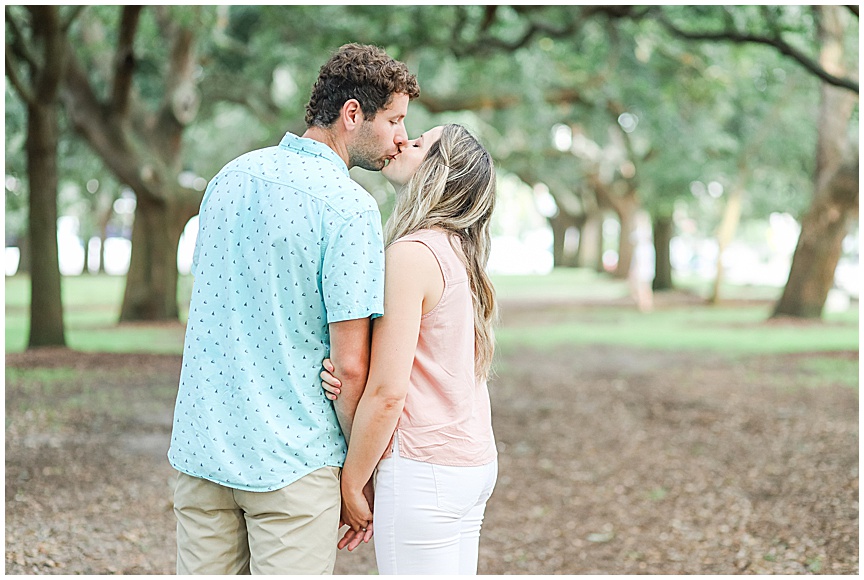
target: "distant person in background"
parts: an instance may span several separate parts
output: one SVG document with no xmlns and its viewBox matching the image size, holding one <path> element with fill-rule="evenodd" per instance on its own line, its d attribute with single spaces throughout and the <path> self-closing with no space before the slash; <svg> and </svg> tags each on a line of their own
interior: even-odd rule
<svg viewBox="0 0 864 580">
<path fill-rule="evenodd" d="M 385 314 L 374 321 L 369 379 L 357 409 L 342 478 L 344 520 L 357 532 L 374 527 L 376 556 L 379 574 L 476 574 L 481 523 L 497 477 L 497 460 L 487 383 L 494 347 L 493 324 L 496 314 L 494 291 L 485 270 L 490 248 L 490 221 L 495 201 L 495 172 L 491 156 L 466 129 L 456 124 L 431 129 L 412 142 L 381 172 L 397 189 L 397 203 L 386 227 Z M 335 399 L 340 393 L 338 372 L 325 359 L 324 387 Z M 362 491 L 375 472 L 374 507 Z M 357 542 L 343 537 L 338 547 L 354 548 Z"/>
<path fill-rule="evenodd" d="M 652 286 L 655 275 L 655 269 L 656 259 L 651 232 L 651 226 L 648 214 L 644 212 L 638 212 L 635 218 L 635 222 L 631 238 L 633 245 L 633 254 L 628 276 L 628 280 L 631 296 L 635 302 L 638 309 L 642 312 L 649 312 L 653 310 L 653 293 Z"/>
<path fill-rule="evenodd" d="M 247 153 L 228 163 L 209 183 L 202 202 L 193 263 L 194 282 L 169 454 L 171 465 L 179 471 L 173 505 L 177 521 L 177 574 L 330 574 L 335 564 L 340 517 L 340 473 L 356 405 L 365 383 L 368 369 L 371 318 L 383 314 L 383 245 L 380 214 L 375 200 L 348 176 L 351 166 L 377 171 L 396 158 L 408 141 L 403 122 L 410 100 L 420 95 L 415 76 L 377 47 L 352 44 L 341 47 L 321 68 L 306 110 L 306 131 L 302 137 L 287 133 L 279 145 Z M 343 380 L 343 396 L 335 406 L 322 394 L 318 377 L 322 358 L 329 356 Z"/>
</svg>

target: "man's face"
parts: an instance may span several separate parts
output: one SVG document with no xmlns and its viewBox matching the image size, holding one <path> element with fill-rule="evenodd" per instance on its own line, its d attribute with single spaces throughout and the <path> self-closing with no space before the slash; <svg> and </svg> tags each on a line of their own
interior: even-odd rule
<svg viewBox="0 0 864 580">
<path fill-rule="evenodd" d="M 372 121 L 364 120 L 348 148 L 350 167 L 356 166 L 371 171 L 379 171 L 386 165 L 387 161 L 394 158 L 406 144 L 408 140 L 404 124 L 404 119 L 407 113 L 409 98 L 406 94 L 396 93 L 388 106 L 378 112 Z"/>
</svg>

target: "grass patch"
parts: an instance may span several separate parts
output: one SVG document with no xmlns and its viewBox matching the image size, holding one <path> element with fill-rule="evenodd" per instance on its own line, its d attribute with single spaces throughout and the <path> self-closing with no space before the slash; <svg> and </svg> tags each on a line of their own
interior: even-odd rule
<svg viewBox="0 0 864 580">
<path fill-rule="evenodd" d="M 822 386 L 826 384 L 838 384 L 850 387 L 859 388 L 859 361 L 818 358 L 809 358 L 799 362 L 798 366 L 801 371 L 812 378 L 813 386 Z"/>
<path fill-rule="evenodd" d="M 562 269 L 546 275 L 512 276 L 493 276 L 499 298 L 523 303 L 546 302 L 550 304 L 545 317 L 523 316 L 525 323 L 505 324 L 496 333 L 501 351 L 527 347 L 541 349 L 562 345 L 598 344 L 657 349 L 683 349 L 755 354 L 858 349 L 858 312 L 855 308 L 842 313 L 828 313 L 819 321 L 808 323 L 766 322 L 770 314 L 771 302 L 734 306 L 684 306 L 659 309 L 647 314 L 638 313 L 631 305 L 580 307 L 579 301 L 617 300 L 627 295 L 627 283 L 587 269 Z M 151 325 L 141 324 L 117 324 L 125 281 L 123 277 L 101 275 L 63 278 L 64 314 L 69 348 L 85 351 L 182 354 L 184 324 Z M 6 278 L 6 352 L 19 352 L 25 350 L 28 331 L 29 279 L 25 276 Z M 177 286 L 182 321 L 186 319 L 192 284 L 191 276 L 181 276 Z M 767 289 L 737 287 L 726 295 L 757 300 L 764 298 Z"/>
<path fill-rule="evenodd" d="M 496 334 L 499 346 L 504 350 L 528 347 L 540 349 L 569 344 L 579 345 L 598 344 L 667 350 L 708 350 L 734 354 L 787 353 L 813 351 L 858 350 L 858 321 L 827 322 L 802 325 L 766 322 L 769 313 L 762 307 L 743 307 L 738 308 L 679 308 L 642 314 L 621 309 L 610 309 L 606 312 L 591 312 L 590 316 L 547 325 L 510 327 L 501 327 Z"/>
<path fill-rule="evenodd" d="M 87 352 L 132 353 L 169 354 L 182 354 L 185 331 L 185 326 L 178 324 L 167 327 L 156 327 L 119 325 L 115 327 L 96 330 L 70 330 L 67 334 L 68 342 L 71 348 Z"/>
<path fill-rule="evenodd" d="M 495 275 L 491 277 L 499 297 L 503 299 L 554 299 L 605 300 L 623 298 L 630 295 L 626 280 L 615 279 L 607 274 L 584 268 L 566 268 L 554 270 L 547 275 Z M 763 286 L 744 286 L 722 283 L 720 290 L 721 300 L 762 300 L 775 301 L 781 296 L 782 288 Z M 706 299 L 713 291 L 713 281 L 693 276 L 676 275 L 674 281 L 676 289 L 693 294 Z"/>
<path fill-rule="evenodd" d="M 156 325 L 118 324 L 120 310 L 125 284 L 125 277 L 103 275 L 62 277 L 62 289 L 67 346 L 73 349 L 88 352 L 176 354 L 182 353 L 185 328 L 182 324 Z M 5 352 L 24 352 L 29 334 L 29 314 L 30 282 L 27 276 L 6 277 Z M 192 282 L 189 276 L 181 277 L 178 287 L 178 301 L 180 305 L 182 321 L 186 319 Z"/>
<path fill-rule="evenodd" d="M 535 316 L 523 314 L 512 318 L 525 320 L 508 326 L 506 319 L 496 334 L 498 345 L 504 352 L 527 347 L 540 350 L 561 345 L 605 344 L 649 349 L 714 351 L 732 354 L 761 354 L 843 350 L 858 350 L 858 310 L 854 308 L 838 313 L 826 313 L 819 322 L 769 320 L 774 301 L 779 294 L 776 288 L 727 286 L 721 287 L 721 297 L 752 301 L 742 305 L 703 305 L 660 308 L 644 315 L 631 306 L 556 307 L 555 299 L 590 300 L 615 300 L 628 296 L 627 283 L 588 269 L 555 270 L 549 276 L 494 276 L 493 281 L 500 299 L 551 301 L 549 308 Z M 692 279 L 680 285 L 682 289 L 701 295 L 710 290 L 710 283 Z"/>
<path fill-rule="evenodd" d="M 558 299 L 591 300 L 615 299 L 627 296 L 628 292 L 626 281 L 613 279 L 608 276 L 589 269 L 558 269 L 546 275 L 496 275 L 491 277 L 498 297 L 507 300 L 554 300 Z"/>
<path fill-rule="evenodd" d="M 61 278 L 61 291 L 63 299 L 64 309 L 74 309 L 80 307 L 93 306 L 114 308 L 118 314 L 125 287 L 125 277 L 104 275 L 89 275 L 85 276 L 65 276 Z M 30 301 L 30 276 L 18 275 L 5 278 L 6 306 L 8 312 L 10 307 L 27 309 Z"/>
</svg>

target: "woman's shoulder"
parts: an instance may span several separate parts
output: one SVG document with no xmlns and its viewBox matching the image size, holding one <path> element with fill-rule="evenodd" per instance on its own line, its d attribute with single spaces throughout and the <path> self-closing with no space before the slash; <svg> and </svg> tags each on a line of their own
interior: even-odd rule
<svg viewBox="0 0 864 580">
<path fill-rule="evenodd" d="M 421 229 L 396 239 L 385 251 L 385 257 L 388 268 L 392 264 L 409 264 L 413 263 L 419 267 L 426 267 L 438 271 L 441 259 L 442 239 L 446 244 L 447 233 L 442 230 L 434 229 Z"/>
<path fill-rule="evenodd" d="M 392 243 L 385 251 L 385 278 L 391 286 L 408 288 L 413 287 L 428 287 L 441 276 L 441 268 L 437 254 L 429 244 L 420 239 L 409 239 L 408 236 L 399 239 L 400 243 Z"/>
<path fill-rule="evenodd" d="M 424 228 L 426 229 L 421 229 L 403 236 L 394 241 L 394 243 L 409 241 L 431 241 L 448 238 L 448 233 L 442 229 Z"/>
</svg>

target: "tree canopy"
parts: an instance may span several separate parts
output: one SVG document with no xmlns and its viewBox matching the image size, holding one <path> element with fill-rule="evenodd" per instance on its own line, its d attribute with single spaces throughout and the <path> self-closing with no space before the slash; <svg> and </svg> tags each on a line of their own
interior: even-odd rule
<svg viewBox="0 0 864 580">
<path fill-rule="evenodd" d="M 23 235 L 29 188 L 24 147 L 28 100 L 41 41 L 38 31 L 49 18 L 59 18 L 57 46 L 63 47 L 62 66 L 48 68 L 59 88 L 59 184 L 76 183 L 82 202 L 61 199 L 61 211 L 76 211 L 83 219 L 128 187 L 137 197 L 133 255 L 122 318 L 177 318 L 175 251 L 184 225 L 196 213 L 205 182 L 226 162 L 245 151 L 275 143 L 286 130 L 302 134 L 304 105 L 321 63 L 343 42 L 379 44 L 417 73 L 422 92 L 406 124 L 416 134 L 432 124 L 455 120 L 469 124 L 493 153 L 500 170 L 533 185 L 542 184 L 556 200 L 558 220 L 566 227 L 584 228 L 602 211 L 614 211 L 621 223 L 619 275 L 629 266 L 627 234 L 634 212 L 646 209 L 658 220 L 670 223 L 676 208 L 685 210 L 708 236 L 728 218 L 730 193 L 734 191 L 744 219 L 785 211 L 799 217 L 812 205 L 821 87 L 828 86 L 855 100 L 847 125 L 848 140 L 857 149 L 858 7 L 752 6 L 396 6 L 383 10 L 377 6 L 99 6 L 32 11 L 6 6 L 6 89 L 7 232 Z M 377 175 L 360 173 L 356 175 L 387 211 L 393 193 Z M 826 62 L 824 24 L 835 19 L 841 62 Z"/>
</svg>

